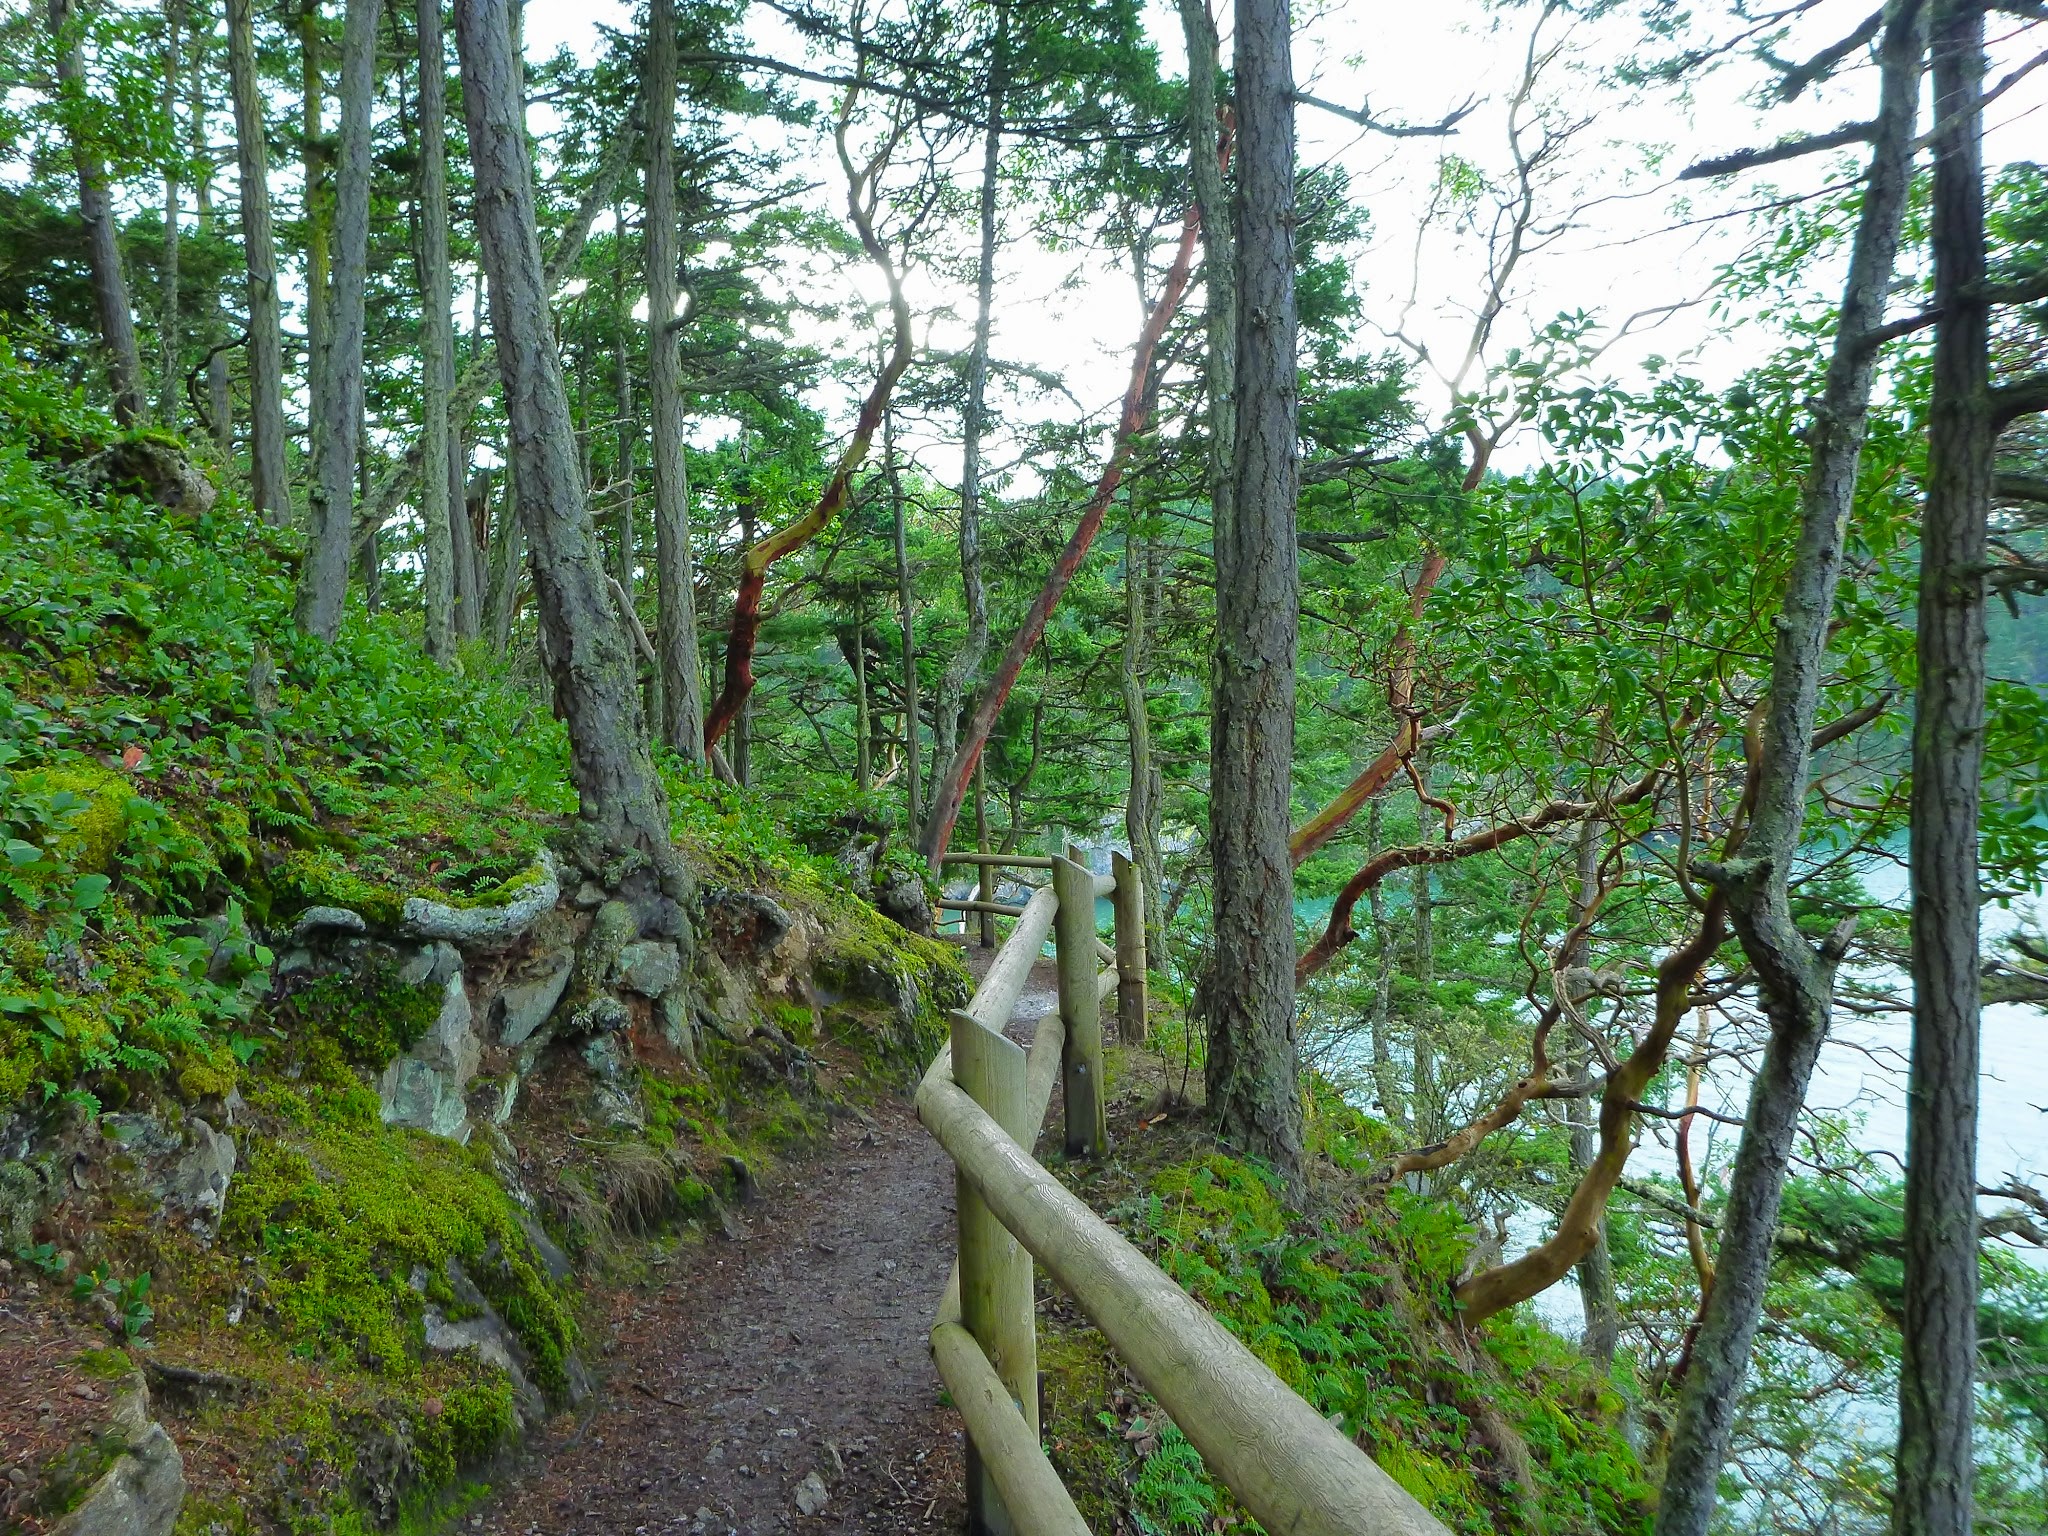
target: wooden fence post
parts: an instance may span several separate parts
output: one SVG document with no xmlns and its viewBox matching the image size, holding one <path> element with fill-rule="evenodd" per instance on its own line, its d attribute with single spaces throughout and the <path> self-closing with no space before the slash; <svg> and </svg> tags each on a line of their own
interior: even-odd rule
<svg viewBox="0 0 2048 1536">
<path fill-rule="evenodd" d="M 1143 882 L 1133 861 L 1120 852 L 1112 852 L 1112 868 L 1116 884 L 1113 897 L 1116 959 L 1118 974 L 1118 1028 L 1120 1040 L 1127 1045 L 1145 1044 L 1149 1034 L 1146 931 Z"/>
<path fill-rule="evenodd" d="M 1022 1413 L 1035 1439 L 1039 1425 L 1032 1257 L 999 1222 L 967 1179 L 956 1174 L 956 1221 L 962 1323 L 981 1348 Z M 1036 1128 L 1028 1124 L 1026 1051 L 961 1010 L 952 1014 L 952 1070 L 954 1082 L 1022 1147 L 1030 1147 Z M 967 1492 L 972 1536 L 1021 1536 L 970 1440 L 967 1450 Z"/>
<path fill-rule="evenodd" d="M 1052 880 L 1058 903 L 1054 924 L 1060 1012 L 1065 1029 L 1062 1078 L 1065 1122 L 1065 1150 L 1070 1157 L 1102 1157 L 1107 1150 L 1100 1012 L 1096 983 L 1098 973 L 1094 876 L 1070 855 L 1080 850 L 1070 848 L 1066 857 L 1055 856 Z"/>
</svg>

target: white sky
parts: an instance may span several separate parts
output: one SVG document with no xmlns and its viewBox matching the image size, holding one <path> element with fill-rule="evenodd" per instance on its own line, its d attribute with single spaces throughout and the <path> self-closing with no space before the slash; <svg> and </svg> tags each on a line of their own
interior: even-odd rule
<svg viewBox="0 0 2048 1536">
<path fill-rule="evenodd" d="M 1758 226 L 1750 217 L 1712 217 L 1827 184 L 1850 162 L 1848 151 L 1790 163 L 1718 183 L 1675 183 L 1676 171 L 1699 157 L 1869 116 L 1875 98 L 1875 71 L 1860 67 L 1792 104 L 1762 113 L 1747 98 L 1767 72 L 1740 56 L 1679 92 L 1628 95 L 1601 80 L 1604 69 L 1640 45 L 1642 24 L 1627 15 L 1592 26 L 1552 16 L 1540 36 L 1558 54 L 1537 88 L 1535 105 L 1582 122 L 1538 204 L 1538 225 L 1569 224 L 1521 269 L 1488 353 L 1494 361 L 1561 311 L 1585 310 L 1612 327 L 1633 313 L 1704 295 L 1716 270 Z M 1442 155 L 1452 152 L 1497 177 L 1508 168 L 1506 100 L 1515 88 L 1540 7 L 1448 0 L 1429 5 L 1371 0 L 1296 0 L 1296 76 L 1302 90 L 1408 122 L 1433 122 L 1475 96 L 1479 103 L 1451 138 L 1388 139 L 1306 106 L 1299 113 L 1301 163 L 1341 164 L 1371 225 L 1352 267 L 1366 299 L 1358 346 L 1378 351 L 1397 327 L 1445 360 L 1462 354 L 1486 271 L 1483 230 L 1434 227 L 1417 240 Z M 1013 244 L 1004 253 L 993 347 L 997 357 L 1057 371 L 1100 420 L 1120 396 L 1140 318 L 1129 275 L 1098 253 L 1054 255 Z M 1703 306 L 1681 311 L 1618 342 L 1599 366 L 1625 379 L 1638 378 L 1646 354 L 1674 359 L 1721 385 L 1773 344 L 1769 327 L 1727 328 Z M 529 0 L 525 34 L 535 58 L 564 45 L 587 57 L 599 26 L 632 27 L 635 7 L 618 0 Z M 1987 160 L 2041 157 L 2047 69 L 2027 78 L 1993 104 Z M 1854 27 L 1870 0 L 1827 0 L 1782 49 L 1799 58 Z M 1172 0 L 1149 0 L 1147 22 L 1168 72 L 1184 72 L 1184 53 Z M 912 285 L 913 305 L 970 314 L 969 295 L 924 276 Z M 878 300 L 880 283 L 867 268 L 789 274 L 794 284 L 836 283 Z M 757 50 L 796 59 L 802 46 L 779 23 L 756 28 Z M 965 347 L 965 321 L 940 317 L 921 338 L 938 348 Z M 840 184 L 821 147 L 815 197 L 836 210 Z M 2009 46 L 1994 29 L 1993 81 L 2034 46 Z M 1425 370 L 1418 382 L 1429 410 L 1441 411 L 1449 392 Z M 956 460 L 937 443 L 924 445 L 929 467 L 950 477 Z M 975 237 L 969 220 L 947 232 L 964 260 Z M 1532 445 L 1509 443 L 1502 465 L 1524 462 Z M 850 395 L 827 402 L 835 420 L 850 410 Z M 1835 273 L 1818 273 L 1821 293 L 1834 286 Z M 1228 57 L 1228 0 L 1221 0 Z"/>
</svg>

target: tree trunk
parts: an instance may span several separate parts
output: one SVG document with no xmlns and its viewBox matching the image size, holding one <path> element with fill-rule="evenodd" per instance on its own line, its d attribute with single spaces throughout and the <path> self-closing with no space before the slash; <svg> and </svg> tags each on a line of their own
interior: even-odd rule
<svg viewBox="0 0 2048 1536">
<path fill-rule="evenodd" d="M 524 561 L 524 528 L 520 505 L 517 463 L 509 462 L 500 498 L 500 510 L 492 533 L 485 628 L 495 655 L 507 656 L 519 603 L 518 588 Z"/>
<path fill-rule="evenodd" d="M 667 800 L 653 767 L 624 625 L 608 594 L 600 549 L 592 535 L 578 469 L 574 432 L 552 335 L 508 0 L 458 0 L 455 11 L 479 242 L 490 278 L 492 315 L 523 521 L 530 543 L 545 658 L 571 744 L 571 775 L 579 795 L 578 853 L 587 868 L 618 884 L 621 862 L 650 864 L 670 897 L 684 897 L 688 880 L 671 846 Z"/>
<path fill-rule="evenodd" d="M 229 62 L 236 128 L 242 231 L 247 274 L 250 341 L 248 345 L 252 488 L 255 504 L 268 525 L 281 528 L 291 521 L 289 482 L 286 470 L 282 338 L 275 251 L 268 184 L 268 143 L 250 0 L 227 0 Z"/>
<path fill-rule="evenodd" d="M 442 27 L 442 0 L 417 0 L 419 153 L 419 284 L 422 306 L 422 415 L 423 463 L 429 467 L 450 462 L 449 417 L 454 385 L 453 297 L 449 250 L 449 224 L 445 126 L 445 56 Z M 452 493 L 450 474 L 428 472 L 421 475 L 419 505 L 423 529 L 425 651 L 443 665 L 453 659 L 456 638 L 457 550 L 458 524 L 466 522 L 466 504 Z"/>
<path fill-rule="evenodd" d="M 1440 1139 L 1444 1129 L 1443 1104 L 1437 1080 L 1434 1033 L 1438 1015 L 1434 999 L 1433 868 L 1425 862 L 1411 870 L 1412 965 L 1421 996 L 1412 1020 L 1412 1073 L 1409 1100 L 1416 1139 L 1427 1143 Z M 1425 755 L 1416 765 L 1418 796 L 1428 792 L 1430 765 Z M 1418 800 L 1419 827 L 1429 809 Z"/>
<path fill-rule="evenodd" d="M 319 385 L 314 401 L 319 420 L 310 493 L 309 545 L 299 578 L 295 615 L 301 631 L 330 643 L 338 633 L 346 595 L 354 503 L 358 424 L 363 408 L 365 295 L 371 172 L 371 106 L 375 83 L 375 55 L 381 0 L 348 0 L 345 12 L 340 81 L 341 121 L 334 190 L 334 227 L 323 336 L 317 354 Z"/>
<path fill-rule="evenodd" d="M 1126 834 L 1143 891 L 1147 955 L 1164 962 L 1163 931 L 1159 917 L 1163 900 L 1160 840 L 1161 773 L 1153 757 L 1144 681 L 1148 649 L 1147 581 L 1138 559 L 1148 542 L 1139 537 L 1134 495 L 1132 515 L 1126 534 L 1124 570 L 1125 626 L 1120 675 L 1127 730 L 1129 769 L 1125 814 Z"/>
<path fill-rule="evenodd" d="M 675 14 L 673 0 L 652 0 L 650 16 L 647 179 L 644 254 L 649 301 L 650 391 L 652 405 L 658 620 L 657 642 L 664 701 L 663 737 L 668 746 L 694 765 L 705 758 L 705 727 L 684 443 L 684 414 L 676 324 L 678 255 L 674 146 L 676 101 Z"/>
<path fill-rule="evenodd" d="M 78 0 L 49 0 L 48 19 L 55 44 L 59 97 L 66 107 L 67 130 L 79 185 L 80 216 L 85 229 L 102 344 L 105 350 L 115 418 L 123 427 L 133 426 L 144 417 L 141 365 L 128 289 L 121 261 L 117 229 L 103 160 L 92 142 L 83 109 L 86 90 L 83 16 Z"/>
<path fill-rule="evenodd" d="M 307 338 L 308 460 L 317 463 L 319 437 L 326 427 L 320 396 L 325 383 L 323 358 L 327 331 L 326 301 L 329 290 L 333 203 L 323 119 L 325 86 L 321 57 L 321 0 L 302 0 L 297 26 L 300 47 L 302 170 L 302 222 L 304 234 L 304 302 Z"/>
<path fill-rule="evenodd" d="M 159 320 L 160 371 L 156 417 L 161 425 L 175 430 L 182 377 L 180 323 L 181 176 L 174 152 L 163 166 L 163 263 L 161 277 Z M 183 0 L 166 0 L 163 19 L 164 31 L 162 109 L 171 144 L 176 145 L 181 59 L 181 38 L 185 21 Z"/>
<path fill-rule="evenodd" d="M 1581 1351 L 1602 1370 L 1610 1372 L 1619 1339 L 1620 1321 L 1606 1214 L 1602 1211 L 1593 1242 L 1575 1268 L 1584 1319 Z M 1591 988 L 1575 979 L 1584 975 L 1592 957 L 1589 936 L 1579 931 L 1599 895 L 1597 822 L 1590 817 L 1580 826 L 1575 847 L 1577 884 L 1566 919 L 1576 937 L 1559 957 L 1552 985 L 1567 988 L 1567 1005 L 1578 1010 L 1591 994 Z M 1570 1165 L 1575 1185 L 1591 1170 L 1597 1155 L 1597 1133 L 1588 1096 L 1576 1096 L 1565 1101 L 1569 1135 Z M 1573 1077 L 1584 1077 L 1591 1069 L 1590 1051 L 1581 1046 L 1573 1052 L 1578 1062 Z"/>
<path fill-rule="evenodd" d="M 1208 990 L 1207 1099 L 1222 1136 L 1272 1164 L 1297 1191 L 1302 1179 L 1302 1116 L 1294 1019 L 1293 881 L 1289 842 L 1299 591 L 1295 512 L 1298 489 L 1296 320 L 1294 296 L 1294 157 L 1290 19 L 1287 0 L 1236 0 L 1239 166 L 1234 212 L 1238 314 L 1233 509 L 1215 536 L 1217 602 L 1210 840 L 1215 872 L 1215 959 Z"/>
<path fill-rule="evenodd" d="M 614 258 L 612 266 L 612 314 L 615 330 L 614 407 L 615 429 L 615 460 L 611 477 L 611 493 L 617 500 L 613 529 L 614 577 L 630 602 L 635 589 L 635 562 L 634 558 L 637 475 L 637 454 L 632 335 L 633 325 L 626 282 L 628 225 L 624 205 L 614 204 Z M 661 719 L 656 712 L 649 719 Z"/>
<path fill-rule="evenodd" d="M 1811 741 L 1828 635 L 1865 435 L 1876 353 L 1864 338 L 1882 322 L 1906 199 L 1926 27 L 1923 0 L 1892 0 L 1881 47 L 1881 92 L 1870 163 L 1828 378 L 1813 421 L 1811 463 L 1802 494 L 1800 532 L 1777 629 L 1763 742 L 1749 790 L 1755 809 L 1738 858 L 1700 870 L 1725 895 L 1733 925 L 1755 970 L 1770 1031 L 1733 1164 L 1712 1293 L 1705 1307 L 1676 1417 L 1655 1536 L 1706 1536 L 1763 1302 L 1793 1138 L 1810 1077 L 1830 1020 L 1834 969 L 1846 934 L 1818 950 L 1793 924 L 1788 885 L 1803 829 Z"/>
<path fill-rule="evenodd" d="M 194 195 L 196 229 L 202 241 L 210 244 L 216 228 L 212 183 L 217 167 L 207 132 L 206 116 L 212 89 L 207 70 L 208 36 L 203 29 L 195 37 L 195 47 L 186 76 L 188 96 L 189 150 L 195 170 Z M 209 317 L 205 337 L 209 349 L 206 357 L 207 399 L 206 415 L 219 460 L 225 471 L 231 463 L 234 436 L 233 409 L 229 375 L 227 333 L 218 278 L 214 279 L 206 306 Z"/>
<path fill-rule="evenodd" d="M 1391 989 L 1395 969 L 1391 930 L 1383 910 L 1379 885 L 1375 883 L 1367 893 L 1369 918 L 1375 946 L 1375 973 L 1373 999 L 1369 1020 L 1371 1060 L 1374 1089 L 1381 1115 L 1390 1123 L 1413 1132 L 1392 1051 Z M 1376 798 L 1370 803 L 1367 825 L 1367 855 L 1369 860 L 1379 855 L 1382 839 L 1382 806 Z"/>
<path fill-rule="evenodd" d="M 855 621 L 851 654 L 855 684 L 856 726 L 856 786 L 863 795 L 867 792 L 872 781 L 872 747 L 869 691 L 867 681 L 865 645 L 865 610 L 863 594 L 856 585 L 855 596 Z"/>
<path fill-rule="evenodd" d="M 968 365 L 966 401 L 963 414 L 962 479 L 958 537 L 967 631 L 961 647 L 941 676 L 933 710 L 934 731 L 932 804 L 943 802 L 943 788 L 936 779 L 953 757 L 966 687 L 977 675 L 988 644 L 990 629 L 980 550 L 981 446 L 986 426 L 986 396 L 994 280 L 1001 145 L 1009 47 L 1009 9 L 1005 0 L 997 0 L 984 128 L 982 176 L 979 194 L 979 249 L 976 291 L 976 321 Z"/>
<path fill-rule="evenodd" d="M 1917 678 L 1910 813 L 1911 953 L 1914 1004 L 1908 1098 L 1899 1429 L 1894 1529 L 1901 1536 L 1968 1536 L 1972 1526 L 1974 1393 L 1978 1264 L 1976 1153 L 1980 1043 L 1979 874 L 1978 826 L 1986 703 L 1985 578 L 1995 439 L 1990 407 L 1988 304 L 1973 291 L 1986 275 L 1982 131 L 1985 20 L 1980 4 L 1936 0 L 1930 38 L 1936 138 L 1930 223 L 1936 327 L 1916 630 Z"/>
<path fill-rule="evenodd" d="M 1209 435 L 1207 471 L 1213 528 L 1219 533 L 1229 526 L 1232 500 L 1232 446 L 1235 438 L 1237 296 L 1232 213 L 1215 147 L 1225 134 L 1216 90 L 1220 73 L 1219 42 L 1208 0 L 1178 0 L 1189 62 L 1188 117 L 1190 179 L 1203 229 L 1207 346 L 1204 359 Z"/>
<path fill-rule="evenodd" d="M 915 829 L 922 825 L 920 757 L 921 753 L 921 701 L 914 630 L 915 600 L 913 577 L 908 557 L 905 500 L 895 451 L 892 412 L 885 412 L 883 424 L 884 472 L 887 477 L 891 504 L 901 629 L 904 742 L 907 813 L 906 825 Z"/>
</svg>

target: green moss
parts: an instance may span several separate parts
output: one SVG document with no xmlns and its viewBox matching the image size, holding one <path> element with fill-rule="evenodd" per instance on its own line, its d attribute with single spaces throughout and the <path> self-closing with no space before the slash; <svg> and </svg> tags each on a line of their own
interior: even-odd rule
<svg viewBox="0 0 2048 1536">
<path fill-rule="evenodd" d="M 436 1021 L 443 1003 L 443 989 L 430 985 L 415 985 L 400 979 L 400 962 L 390 953 L 374 949 L 362 969 L 316 976 L 292 992 L 287 1007 L 300 1047 L 310 1052 L 316 1076 L 337 1081 L 330 1064 L 322 1060 L 317 1043 L 331 1040 L 345 1063 L 375 1072 L 417 1042 Z"/>
<path fill-rule="evenodd" d="M 331 849 L 296 849 L 288 853 L 264 874 L 260 883 L 265 894 L 265 916 L 275 926 L 296 913 L 317 905 L 339 906 L 358 913 L 375 928 L 390 930 L 400 922 L 407 893 L 392 886 L 378 884 L 352 869 L 340 853 Z"/>
<path fill-rule="evenodd" d="M 81 1373 L 98 1380 L 120 1380 L 131 1374 L 136 1367 L 125 1350 L 112 1347 L 87 1349 L 78 1356 L 74 1364 Z"/>
<path fill-rule="evenodd" d="M 473 891 L 440 898 L 448 905 L 460 908 L 484 908 L 508 905 L 547 881 L 550 875 L 536 853 L 525 866 L 511 876 Z"/>
<path fill-rule="evenodd" d="M 135 797 L 130 780 L 88 759 L 75 757 L 57 766 L 14 775 L 17 788 L 30 793 L 69 794 L 83 803 L 72 811 L 49 851 L 79 874 L 107 871 L 126 834 L 128 803 Z"/>
<path fill-rule="evenodd" d="M 243 1165 L 231 1187 L 222 1225 L 222 1241 L 257 1258 L 275 1328 L 295 1351 L 311 1357 L 338 1356 L 402 1381 L 418 1373 L 422 1296 L 408 1283 L 415 1270 L 425 1271 L 428 1298 L 452 1303 L 443 1274 L 453 1258 L 485 1294 L 531 1354 L 535 1382 L 550 1393 L 563 1389 L 576 1328 L 524 1233 L 515 1204 L 470 1153 L 423 1134 L 371 1125 L 319 1125 L 301 1141 L 246 1138 Z"/>
</svg>

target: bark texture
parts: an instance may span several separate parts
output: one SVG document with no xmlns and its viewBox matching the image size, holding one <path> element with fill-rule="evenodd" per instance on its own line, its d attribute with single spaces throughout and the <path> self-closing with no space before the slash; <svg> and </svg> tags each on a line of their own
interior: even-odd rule
<svg viewBox="0 0 2048 1536">
<path fill-rule="evenodd" d="M 422 450 L 425 465 L 447 464 L 450 450 L 449 409 L 454 387 L 454 354 L 445 127 L 445 68 L 441 0 L 417 0 L 420 146 L 418 256 L 422 314 Z M 419 506 L 423 529 L 425 649 L 434 660 L 445 663 L 453 658 L 455 639 L 457 521 L 467 521 L 463 501 L 451 495 L 451 475 L 428 473 L 421 476 Z"/>
<path fill-rule="evenodd" d="M 1935 341 L 1916 629 L 1917 679 L 1910 813 L 1911 959 L 1914 1005 L 1908 1099 L 1899 1423 L 1894 1529 L 1902 1536 L 1968 1536 L 1972 1523 L 1978 1243 L 1976 1156 L 1980 1043 L 1979 870 L 1978 831 L 1985 718 L 1987 528 L 1992 496 L 1995 434 L 1990 410 L 1989 307 L 1975 292 L 1986 276 L 1985 203 L 1981 141 L 1985 21 L 1979 4 L 1936 0 L 1930 38 L 1935 122 L 1946 125 L 1935 146 L 1930 229 L 1938 320 Z"/>
<path fill-rule="evenodd" d="M 1829 1026 L 1839 941 L 1817 948 L 1793 923 L 1788 885 L 1803 826 L 1813 729 L 1831 619 L 1865 436 L 1876 354 L 1861 339 L 1882 322 L 1907 192 L 1926 27 L 1923 0 L 1891 0 L 1881 47 L 1881 93 L 1872 151 L 1833 353 L 1811 431 L 1812 458 L 1802 495 L 1800 531 L 1777 629 L 1763 738 L 1748 790 L 1754 807 L 1749 832 L 1732 859 L 1701 869 L 1728 903 L 1730 917 L 1756 975 L 1770 1030 L 1734 1160 L 1713 1289 L 1703 1313 L 1674 1428 L 1655 1536 L 1706 1536 L 1762 1305 L 1794 1134 L 1814 1065 Z"/>
<path fill-rule="evenodd" d="M 248 350 L 252 495 L 264 520 L 275 528 L 290 522 L 289 478 L 286 468 L 282 336 L 275 249 L 268 181 L 268 140 L 250 0 L 227 0 L 228 55 L 235 121 L 249 320 Z"/>
<path fill-rule="evenodd" d="M 313 401 L 319 418 L 309 499 L 309 545 L 299 576 L 295 615 L 301 631 L 328 642 L 338 634 L 347 589 L 360 422 L 363 406 L 363 356 L 371 163 L 371 112 L 381 0 L 349 0 L 345 11 L 340 82 L 341 104 L 340 137 L 334 181 L 333 239 L 323 313 L 325 329 L 314 358 L 319 382 Z"/>
<path fill-rule="evenodd" d="M 626 631 L 607 591 L 602 555 L 587 515 L 572 419 L 554 344 L 507 0 L 458 0 L 455 11 L 480 247 L 489 277 L 492 321 L 509 424 L 520 519 L 529 542 L 545 660 L 571 743 L 571 773 L 579 794 L 578 856 L 615 886 L 634 864 L 651 864 L 670 897 L 683 896 L 687 882 L 669 841 L 668 802 L 653 769 Z"/>
<path fill-rule="evenodd" d="M 677 253 L 674 144 L 677 74 L 674 0 L 651 0 L 648 95 L 646 220 L 644 250 L 648 296 L 658 617 L 656 641 L 663 700 L 662 738 L 671 749 L 693 764 L 703 763 L 705 731 L 684 444 L 684 418 L 677 331 Z"/>
<path fill-rule="evenodd" d="M 1295 194 L 1290 16 L 1287 0 L 1236 0 L 1238 172 L 1234 211 L 1237 315 L 1232 515 L 1214 531 L 1217 607 L 1214 667 L 1210 834 L 1215 882 L 1213 963 L 1205 1003 L 1208 1024 L 1207 1097 L 1222 1136 L 1273 1165 L 1292 1186 L 1301 1180 L 1302 1118 L 1294 1013 L 1293 884 L 1289 839 L 1299 601 L 1296 512 L 1299 482 L 1294 238 Z"/>
<path fill-rule="evenodd" d="M 78 183 L 80 213 L 86 234 L 96 308 L 116 420 L 125 427 L 142 420 L 145 408 L 140 360 L 129 293 L 121 257 L 104 162 L 94 144 L 88 116 L 82 10 L 77 0 L 49 0 L 48 19 L 55 45 L 58 83 Z"/>
</svg>

